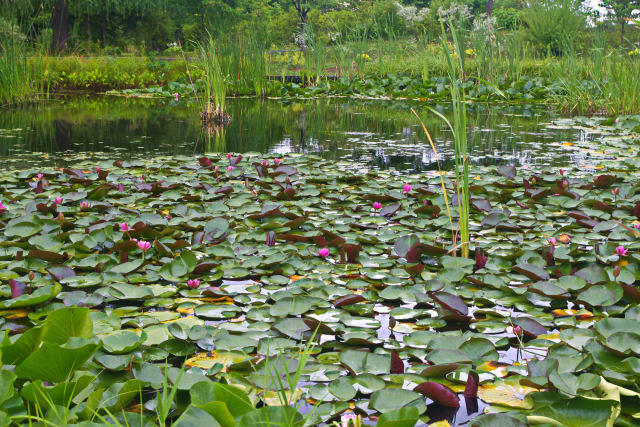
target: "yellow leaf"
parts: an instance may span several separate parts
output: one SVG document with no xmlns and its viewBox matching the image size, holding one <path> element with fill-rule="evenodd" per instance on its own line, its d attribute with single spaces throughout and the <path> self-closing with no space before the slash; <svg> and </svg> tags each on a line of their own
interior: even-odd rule
<svg viewBox="0 0 640 427">
<path fill-rule="evenodd" d="M 508 380 L 498 381 L 492 384 L 482 385 L 478 390 L 478 397 L 484 401 L 490 404 L 515 408 L 528 409 L 532 409 L 532 402 L 524 400 L 528 394 L 539 390 L 529 387 L 520 385 L 516 380 Z"/>
</svg>

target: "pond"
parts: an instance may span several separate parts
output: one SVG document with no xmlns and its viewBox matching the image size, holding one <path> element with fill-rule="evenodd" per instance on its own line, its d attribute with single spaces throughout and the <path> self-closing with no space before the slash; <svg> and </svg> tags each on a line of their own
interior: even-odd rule
<svg viewBox="0 0 640 427">
<path fill-rule="evenodd" d="M 0 113 L 3 172 L 0 176 L 0 334 L 0 384 L 8 384 L 0 415 L 16 420 L 70 406 L 57 423 L 67 425 L 106 417 L 128 425 L 200 425 L 251 426 L 279 422 L 296 426 L 334 425 L 346 414 L 359 414 L 365 425 L 394 426 L 399 418 L 409 426 L 444 420 L 455 427 L 526 426 L 535 420 L 574 427 L 608 425 L 616 415 L 623 426 L 640 419 L 640 394 L 634 390 L 640 379 L 640 289 L 640 145 L 631 120 L 557 119 L 542 107 L 470 105 L 469 129 L 472 164 L 466 209 L 459 179 L 453 173 L 433 174 L 438 165 L 409 107 L 419 108 L 446 168 L 451 169 L 451 136 L 426 105 L 365 100 L 231 101 L 232 124 L 223 131 L 202 132 L 194 106 L 144 99 L 75 97 Z M 469 234 L 469 258 L 462 257 L 459 227 L 466 211 Z"/>
<path fill-rule="evenodd" d="M 74 96 L 58 97 L 44 103 L 24 108 L 0 110 L 0 159 L 7 167 L 22 168 L 33 162 L 43 165 L 64 165 L 69 154 L 108 153 L 126 153 L 131 156 L 212 152 L 319 153 L 325 158 L 359 161 L 385 169 L 392 168 L 408 172 L 437 169 L 436 159 L 425 135 L 411 108 L 415 108 L 423 119 L 437 147 L 442 167 L 446 169 L 452 167 L 453 155 L 451 133 L 429 107 L 449 115 L 449 106 L 445 104 L 428 104 L 408 101 L 362 100 L 332 98 L 309 100 L 272 100 L 234 99 L 229 101 L 229 111 L 234 120 L 224 130 L 205 132 L 199 123 L 197 107 L 193 104 L 161 100 L 117 97 Z M 545 107 L 526 105 L 500 106 L 472 103 L 469 107 L 469 150 L 473 162 L 485 165 L 510 164 L 525 166 L 554 164 L 560 166 L 579 162 L 583 157 L 566 150 L 562 143 L 591 137 L 575 130 L 550 129 L 545 125 L 556 116 Z"/>
</svg>

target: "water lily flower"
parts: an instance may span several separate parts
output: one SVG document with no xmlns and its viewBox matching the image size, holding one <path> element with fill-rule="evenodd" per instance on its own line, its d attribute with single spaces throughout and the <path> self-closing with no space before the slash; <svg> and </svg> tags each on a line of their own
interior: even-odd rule
<svg viewBox="0 0 640 427">
<path fill-rule="evenodd" d="M 619 256 L 626 256 L 628 253 L 628 249 L 627 249 L 623 246 L 618 246 L 616 249 L 616 254 Z"/>
<path fill-rule="evenodd" d="M 170 214 L 166 214 L 165 217 L 168 221 L 169 220 L 172 218 Z"/>
<path fill-rule="evenodd" d="M 329 251 L 330 252 L 328 248 L 322 248 L 318 250 L 318 255 L 324 258 L 325 258 L 329 255 Z"/>
<path fill-rule="evenodd" d="M 62 203 L 62 199 L 61 197 L 57 197 L 54 199 L 54 203 L 56 204 L 60 204 Z"/>
<path fill-rule="evenodd" d="M 43 175 L 42 173 L 38 173 L 37 178 L 38 181 L 41 181 L 43 179 Z"/>
<path fill-rule="evenodd" d="M 35 274 L 31 269 L 28 274 L 29 280 L 32 281 L 35 279 Z"/>
<path fill-rule="evenodd" d="M 560 170 L 559 168 L 559 172 L 561 176 L 564 176 L 565 171 L 563 171 L 565 170 L 561 168 Z"/>
<path fill-rule="evenodd" d="M 100 171 L 100 167 L 98 166 L 97 165 L 95 169 L 96 173 L 99 173 Z"/>
<path fill-rule="evenodd" d="M 619 276 L 620 272 L 620 266 L 618 265 L 616 265 L 614 269 L 613 274 L 614 278 L 618 279 L 616 278 Z"/>
<path fill-rule="evenodd" d="M 615 196 L 619 194 L 619 188 L 617 187 L 613 189 L 612 188 L 611 193 Z"/>
<path fill-rule="evenodd" d="M 80 208 L 83 209 L 87 209 L 89 207 L 89 203 L 87 201 L 83 201 L 82 203 L 81 201 Z"/>
<path fill-rule="evenodd" d="M 551 237 L 553 238 L 547 239 L 547 241 L 549 245 L 554 247 L 557 246 L 558 242 L 557 238 L 555 237 Z"/>
<path fill-rule="evenodd" d="M 568 182 L 567 180 L 563 180 L 561 184 L 563 189 L 566 189 L 568 186 Z"/>
<path fill-rule="evenodd" d="M 406 183 L 405 182 L 403 189 L 403 194 L 407 194 L 412 190 L 412 186 L 410 184 Z"/>
<path fill-rule="evenodd" d="M 174 101 L 178 101 L 179 97 L 179 95 L 177 92 L 173 94 L 174 97 Z"/>
<path fill-rule="evenodd" d="M 227 157 L 230 161 L 232 158 L 232 154 L 231 153 L 227 153 Z"/>
<path fill-rule="evenodd" d="M 515 326 L 513 329 L 514 334 L 517 336 L 522 336 L 523 332 L 522 328 L 519 326 Z"/>
<path fill-rule="evenodd" d="M 64 220 L 64 216 L 61 211 L 58 216 L 58 221 L 62 222 Z"/>
<path fill-rule="evenodd" d="M 350 425 L 355 426 L 356 426 L 357 420 L 357 416 L 353 413 L 351 412 L 347 414 L 343 414 L 341 417 L 341 427 L 349 427 Z"/>
<path fill-rule="evenodd" d="M 7 207 L 3 205 L 2 201 L 0 201 L 0 213 L 2 213 L 6 211 L 7 209 Z"/>
<path fill-rule="evenodd" d="M 118 190 L 119 192 L 123 192 L 124 190 L 124 188 L 122 184 L 118 184 Z"/>
<path fill-rule="evenodd" d="M 126 232 L 130 230 L 128 224 L 125 222 L 124 222 L 120 224 L 120 229 L 122 232 Z"/>
<path fill-rule="evenodd" d="M 219 168 L 218 169 L 218 165 L 215 165 L 214 168 L 214 172 L 217 172 Z"/>
<path fill-rule="evenodd" d="M 640 222 L 637 222 L 633 224 L 633 227 L 636 229 L 640 229 Z"/>
<path fill-rule="evenodd" d="M 268 162 L 267 160 L 263 160 L 262 165 L 264 166 L 268 166 Z"/>
<path fill-rule="evenodd" d="M 535 176 L 531 178 L 531 183 L 532 185 L 536 185 L 537 181 Z"/>
<path fill-rule="evenodd" d="M 200 284 L 200 282 L 198 279 L 194 279 L 192 280 L 188 280 L 188 283 L 187 281 L 188 286 L 192 288 L 193 289 L 197 288 Z"/>
<path fill-rule="evenodd" d="M 234 168 L 234 167 L 230 165 L 226 167 L 227 172 L 228 172 L 232 171 Z"/>
<path fill-rule="evenodd" d="M 374 210 L 377 210 L 381 208 L 382 206 L 383 205 L 379 202 L 374 202 L 372 207 L 373 207 Z"/>
<path fill-rule="evenodd" d="M 281 160 L 278 158 L 274 158 L 273 163 L 277 165 L 278 164 L 279 164 Z"/>
<path fill-rule="evenodd" d="M 144 252 L 145 252 L 150 249 L 151 245 L 151 243 L 147 241 L 138 241 L 138 247 Z"/>
</svg>

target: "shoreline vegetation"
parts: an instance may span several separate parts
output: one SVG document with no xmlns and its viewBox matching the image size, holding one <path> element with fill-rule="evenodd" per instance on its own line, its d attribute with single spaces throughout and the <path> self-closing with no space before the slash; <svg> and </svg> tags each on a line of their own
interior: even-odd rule
<svg viewBox="0 0 640 427">
<path fill-rule="evenodd" d="M 640 111 L 640 32 L 629 19 L 623 38 L 618 39 L 618 27 L 607 20 L 598 21 L 570 0 L 553 2 L 537 1 L 526 7 L 498 1 L 491 17 L 467 6 L 440 8 L 437 20 L 432 9 L 409 8 L 387 1 L 380 0 L 353 10 L 314 10 L 298 27 L 287 24 L 291 34 L 277 36 L 260 27 L 248 29 L 249 15 L 199 35 L 176 33 L 179 38 L 166 49 L 138 49 L 92 48 L 79 44 L 62 53 L 50 53 L 34 38 L 0 29 L 0 68 L 3 80 L 0 85 L 0 105 L 15 104 L 45 97 L 48 91 L 73 91 L 114 92 L 130 96 L 188 96 L 211 93 L 211 64 L 217 64 L 216 87 L 228 96 L 293 97 L 347 96 L 435 101 L 450 100 L 447 60 L 441 50 L 438 19 L 450 19 L 460 37 L 459 49 L 453 46 L 450 29 L 444 35 L 455 60 L 461 62 L 463 71 L 459 79 L 469 101 L 547 102 L 565 114 L 604 115 L 634 114 Z M 338 12 L 348 14 L 356 23 L 351 27 L 338 23 Z M 366 21 L 368 12 L 377 14 L 373 22 Z"/>
</svg>

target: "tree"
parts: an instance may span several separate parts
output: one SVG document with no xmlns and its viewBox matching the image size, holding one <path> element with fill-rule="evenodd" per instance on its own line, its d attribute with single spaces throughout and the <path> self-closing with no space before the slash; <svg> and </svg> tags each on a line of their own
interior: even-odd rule
<svg viewBox="0 0 640 427">
<path fill-rule="evenodd" d="M 628 20 L 640 17 L 640 0 L 601 0 L 600 6 L 606 8 L 611 16 L 613 16 L 615 21 L 619 22 L 621 29 L 621 45 L 624 44 L 625 27 Z"/>
<path fill-rule="evenodd" d="M 337 0 L 287 0 L 287 3 L 294 7 L 294 8 L 298 14 L 302 26 L 306 25 L 308 20 L 308 15 L 311 10 L 315 8 L 322 10 L 327 10 L 338 6 Z"/>
</svg>

